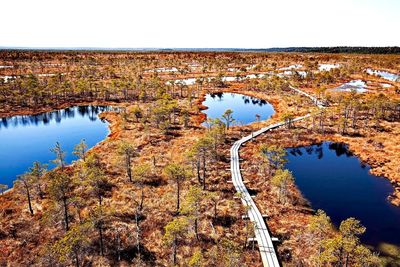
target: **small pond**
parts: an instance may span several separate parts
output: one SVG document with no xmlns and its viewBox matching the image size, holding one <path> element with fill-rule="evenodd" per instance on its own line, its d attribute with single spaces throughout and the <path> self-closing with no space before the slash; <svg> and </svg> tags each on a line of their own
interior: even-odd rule
<svg viewBox="0 0 400 267">
<path fill-rule="evenodd" d="M 318 70 L 321 71 L 329 71 L 333 69 L 338 68 L 342 65 L 338 64 L 318 64 Z"/>
<path fill-rule="evenodd" d="M 278 73 L 277 76 L 282 78 L 284 77 L 291 76 L 297 74 L 301 76 L 303 78 L 307 77 L 307 72 L 305 71 L 289 71 L 287 70 L 281 73 Z"/>
<path fill-rule="evenodd" d="M 293 173 L 298 187 L 306 199 L 310 201 L 313 209 L 323 209 L 337 227 L 341 221 L 349 217 L 355 217 L 368 229 L 362 237 L 364 243 L 375 246 L 382 242 L 400 245 L 400 208 L 391 204 L 386 198 L 393 192 L 393 188 L 387 179 L 369 174 L 370 167 L 364 164 L 348 150 L 346 145 L 338 143 L 325 142 L 319 145 L 287 149 L 288 155 L 288 162 L 285 166 Z"/>
<path fill-rule="evenodd" d="M 371 75 L 376 75 L 382 77 L 384 79 L 391 81 L 396 81 L 400 79 L 400 75 L 395 74 L 388 72 L 379 70 L 367 69 L 366 72 Z"/>
<path fill-rule="evenodd" d="M 271 104 L 264 100 L 240 94 L 232 93 L 219 93 L 215 94 L 207 94 L 205 100 L 202 104 L 208 107 L 208 109 L 201 111 L 206 114 L 208 118 L 212 118 L 213 119 L 221 117 L 227 109 L 231 109 L 233 112 L 233 117 L 236 123 L 247 124 L 251 123 L 256 121 L 256 114 L 260 115 L 260 120 L 265 120 L 271 117 L 275 112 Z"/>
<path fill-rule="evenodd" d="M 103 111 L 112 109 L 111 107 L 103 106 L 77 106 L 69 108 L 35 115 L 25 116 L 16 116 L 4 118 L 0 118 L 0 183 L 6 184 L 11 188 L 17 175 L 23 174 L 30 167 L 34 161 L 38 161 L 44 164 L 48 164 L 50 160 L 54 159 L 54 155 L 50 150 L 58 141 L 66 152 L 66 161 L 69 163 L 77 158 L 72 153 L 74 146 L 84 138 L 89 148 L 101 141 L 108 135 L 108 124 L 97 117 Z M 55 167 L 51 163 L 49 167 Z"/>
<path fill-rule="evenodd" d="M 349 82 L 341 85 L 337 87 L 332 89 L 333 91 L 344 92 L 349 92 L 354 91 L 358 93 L 363 93 L 368 91 L 366 88 L 366 84 L 364 81 L 360 80 L 353 80 Z"/>
</svg>

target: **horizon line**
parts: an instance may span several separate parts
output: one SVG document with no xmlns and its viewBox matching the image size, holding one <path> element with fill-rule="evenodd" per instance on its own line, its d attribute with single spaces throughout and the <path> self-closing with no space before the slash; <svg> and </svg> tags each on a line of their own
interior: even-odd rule
<svg viewBox="0 0 400 267">
<path fill-rule="evenodd" d="M 336 46 L 291 46 L 273 47 L 257 48 L 229 47 L 210 47 L 212 48 L 204 47 L 106 47 L 98 46 L 100 47 L 92 46 L 48 46 L 50 47 L 44 46 L 0 46 L 0 50 L 10 50 L 14 49 L 19 50 L 27 50 L 25 49 L 34 50 L 96 50 L 258 50 L 281 49 L 310 49 L 319 48 L 317 49 L 326 48 L 400 48 L 400 46 L 396 45 L 380 46 L 354 46 L 338 45 Z"/>
</svg>

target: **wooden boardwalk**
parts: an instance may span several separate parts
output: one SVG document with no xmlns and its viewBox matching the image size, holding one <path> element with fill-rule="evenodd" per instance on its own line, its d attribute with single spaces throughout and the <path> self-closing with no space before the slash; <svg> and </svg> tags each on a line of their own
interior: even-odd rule
<svg viewBox="0 0 400 267">
<path fill-rule="evenodd" d="M 231 166 L 232 182 L 236 190 L 240 195 L 241 200 L 248 210 L 248 218 L 254 223 L 254 228 L 255 238 L 257 241 L 262 260 L 263 266 L 274 267 L 279 267 L 280 265 L 273 243 L 272 237 L 267 227 L 266 219 L 262 215 L 248 191 L 243 181 L 240 170 L 239 155 L 239 148 L 245 143 L 261 134 L 273 129 L 280 127 L 286 124 L 286 122 L 281 122 L 265 127 L 255 132 L 250 135 L 246 136 L 235 142 L 231 148 Z M 289 87 L 293 90 L 309 98 L 320 108 L 324 108 L 324 104 L 315 97 L 293 87 Z M 293 122 L 305 119 L 312 115 L 308 114 L 307 115 L 296 118 L 292 120 Z"/>
</svg>

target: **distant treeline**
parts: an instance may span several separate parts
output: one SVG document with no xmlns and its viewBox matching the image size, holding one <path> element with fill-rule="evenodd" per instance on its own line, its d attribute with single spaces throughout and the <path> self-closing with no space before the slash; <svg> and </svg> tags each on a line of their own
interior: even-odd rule
<svg viewBox="0 0 400 267">
<path fill-rule="evenodd" d="M 198 51 L 209 52 L 213 51 L 222 52 L 285 52 L 318 53 L 346 53 L 369 54 L 400 54 L 400 47 L 395 46 L 393 47 L 289 47 L 285 48 L 249 49 L 232 48 L 222 49 L 169 49 L 164 49 L 161 51 Z"/>
<path fill-rule="evenodd" d="M 22 47 L 18 48 L 12 47 L 0 47 L 0 50 L 13 51 L 32 51 L 59 52 L 107 52 L 289 52 L 312 53 L 345 53 L 368 54 L 400 54 L 400 47 L 396 46 L 390 47 L 355 47 L 340 46 L 336 47 L 297 47 L 275 48 L 258 48 L 254 49 L 240 48 L 106 48 L 86 47 L 82 48 L 78 47 L 64 48 L 30 48 Z"/>
<path fill-rule="evenodd" d="M 397 46 L 393 47 L 300 47 L 278 48 L 274 48 L 266 49 L 267 52 L 304 52 L 327 53 L 348 53 L 371 54 L 400 54 L 400 47 Z"/>
<path fill-rule="evenodd" d="M 197 49 L 189 48 L 167 49 L 161 49 L 157 51 L 169 51 L 173 52 L 178 51 L 191 52 L 289 52 L 312 53 L 346 53 L 369 54 L 400 54 L 400 47 L 396 46 L 394 47 L 297 47 L 275 48 L 265 48 L 255 49 L 233 48 L 201 48 Z"/>
</svg>

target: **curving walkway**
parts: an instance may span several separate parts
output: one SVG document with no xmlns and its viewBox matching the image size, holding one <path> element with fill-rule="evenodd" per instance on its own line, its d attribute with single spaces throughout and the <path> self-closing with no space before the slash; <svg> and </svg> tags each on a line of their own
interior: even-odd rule
<svg viewBox="0 0 400 267">
<path fill-rule="evenodd" d="M 265 127 L 235 142 L 231 148 L 231 167 L 232 181 L 237 192 L 240 194 L 242 202 L 248 209 L 248 217 L 254 224 L 255 235 L 261 255 L 263 266 L 274 267 L 278 267 L 280 266 L 276 252 L 273 243 L 271 235 L 267 227 L 266 222 L 249 193 L 245 185 L 244 185 L 240 170 L 239 157 L 239 150 L 241 145 L 263 133 L 282 126 L 286 124 L 285 122 L 281 122 Z M 306 93 L 300 90 L 290 86 L 291 89 L 311 99 L 318 107 L 322 108 L 325 106 L 317 98 Z M 308 114 L 307 115 L 295 118 L 293 122 L 305 119 L 312 115 Z"/>
<path fill-rule="evenodd" d="M 325 104 L 322 101 L 318 100 L 318 98 L 307 93 L 296 88 L 292 86 L 289 86 L 289 88 L 300 94 L 305 96 L 311 99 L 315 105 L 316 105 L 320 108 L 325 108 Z"/>
</svg>

